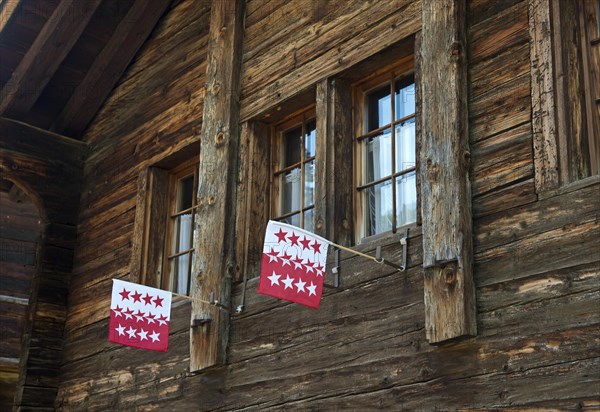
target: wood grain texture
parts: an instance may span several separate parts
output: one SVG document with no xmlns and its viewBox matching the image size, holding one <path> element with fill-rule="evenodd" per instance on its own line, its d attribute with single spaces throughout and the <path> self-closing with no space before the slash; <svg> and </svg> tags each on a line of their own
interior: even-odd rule
<svg viewBox="0 0 600 412">
<path fill-rule="evenodd" d="M 212 3 L 207 61 L 206 88 L 201 136 L 197 223 L 194 239 L 195 259 L 192 271 L 191 296 L 208 302 L 211 293 L 223 306 L 228 307 L 230 302 L 231 281 L 235 271 L 235 213 L 231 213 L 230 206 L 235 204 L 237 162 L 235 154 L 239 145 L 239 96 L 243 27 L 244 1 L 219 0 Z M 210 320 L 201 326 L 193 327 L 190 333 L 190 371 L 193 372 L 225 362 L 229 330 L 229 313 L 214 306 L 207 307 L 206 303 L 192 300 L 192 325 L 195 320 Z"/>
<path fill-rule="evenodd" d="M 475 296 L 472 267 L 472 243 L 471 194 L 468 170 L 470 157 L 468 132 L 466 50 L 466 40 L 464 30 L 465 2 L 441 1 L 424 1 L 423 6 L 423 27 L 419 59 L 428 64 L 421 64 L 420 90 L 422 117 L 428 121 L 421 122 L 422 138 L 420 150 L 424 269 L 425 273 L 425 309 L 427 339 L 433 344 L 462 336 L 476 334 Z"/>
<path fill-rule="evenodd" d="M 353 239 L 353 220 L 352 212 L 353 208 L 352 155 L 352 146 L 348 141 L 348 136 L 352 136 L 352 89 L 347 83 L 340 79 L 325 79 L 317 85 L 316 100 L 317 104 L 316 112 L 321 114 L 326 112 L 326 116 L 317 116 L 317 139 L 315 189 L 315 193 L 322 195 L 315 198 L 315 229 L 316 233 L 334 242 L 344 246 L 351 246 Z"/>
<path fill-rule="evenodd" d="M 531 49 L 532 98 L 533 142 L 535 166 L 535 176 L 536 188 L 537 192 L 555 188 L 559 185 L 557 132 L 556 128 L 554 78 L 552 38 L 552 23 L 550 15 L 550 0 L 529 0 L 529 28 L 531 39 L 530 45 Z"/>
</svg>

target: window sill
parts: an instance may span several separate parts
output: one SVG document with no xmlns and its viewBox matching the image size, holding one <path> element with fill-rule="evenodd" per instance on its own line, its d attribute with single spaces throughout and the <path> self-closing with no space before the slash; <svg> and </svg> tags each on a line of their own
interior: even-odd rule
<svg viewBox="0 0 600 412">
<path fill-rule="evenodd" d="M 590 186 L 596 185 L 600 183 L 600 175 L 594 175 L 567 184 L 555 189 L 544 191 L 538 193 L 538 200 L 544 200 L 553 197 L 576 191 Z"/>
</svg>

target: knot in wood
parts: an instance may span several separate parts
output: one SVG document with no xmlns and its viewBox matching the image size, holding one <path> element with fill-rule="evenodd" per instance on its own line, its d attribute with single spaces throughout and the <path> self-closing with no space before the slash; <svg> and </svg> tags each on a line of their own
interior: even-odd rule
<svg viewBox="0 0 600 412">
<path fill-rule="evenodd" d="M 460 42 L 455 42 L 457 41 L 453 42 L 450 48 L 451 54 L 453 57 L 458 58 L 458 57 L 461 53 L 461 49 L 462 49 Z"/>
<path fill-rule="evenodd" d="M 214 205 L 216 201 L 216 197 L 213 195 L 212 195 L 208 197 L 208 205 Z"/>
<path fill-rule="evenodd" d="M 221 87 L 219 83 L 217 82 L 218 83 L 214 83 L 212 87 L 212 93 L 213 95 L 217 95 L 219 92 Z"/>
<path fill-rule="evenodd" d="M 427 159 L 427 169 L 429 176 L 429 181 L 432 182 L 437 182 L 439 173 L 439 167 L 437 163 L 434 163 L 431 159 Z"/>
<path fill-rule="evenodd" d="M 323 228 L 323 224 L 324 224 L 322 219 L 318 219 L 317 223 L 316 224 L 316 228 L 319 229 Z"/>
<path fill-rule="evenodd" d="M 225 139 L 225 136 L 223 132 L 219 132 L 215 137 L 215 142 L 218 146 L 223 144 Z"/>
<path fill-rule="evenodd" d="M 447 285 L 451 285 L 455 284 L 457 279 L 456 272 L 454 265 L 448 265 L 444 267 L 442 271 L 442 275 L 444 280 Z"/>
</svg>

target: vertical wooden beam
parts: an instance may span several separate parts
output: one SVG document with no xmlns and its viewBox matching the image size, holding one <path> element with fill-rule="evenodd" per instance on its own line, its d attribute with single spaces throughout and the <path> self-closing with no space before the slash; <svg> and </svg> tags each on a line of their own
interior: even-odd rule
<svg viewBox="0 0 600 412">
<path fill-rule="evenodd" d="M 225 362 L 229 331 L 229 313 L 225 310 L 200 302 L 209 300 L 211 291 L 222 306 L 229 306 L 231 281 L 235 268 L 234 234 L 235 224 L 234 210 L 237 167 L 236 156 L 239 140 L 239 98 L 244 6 L 244 0 L 216 0 L 212 3 L 207 62 L 206 89 L 201 137 L 198 198 L 198 214 L 195 238 L 195 260 L 192 279 L 192 305 L 190 343 L 190 371 L 196 371 Z"/>
<path fill-rule="evenodd" d="M 315 229 L 316 233 L 344 246 L 350 246 L 353 238 L 352 197 L 352 146 L 347 138 L 352 135 L 352 100 L 351 87 L 344 81 L 340 79 L 326 79 L 317 84 L 316 95 L 317 133 L 315 192 L 319 195 L 315 199 Z"/>
<path fill-rule="evenodd" d="M 20 5 L 22 4 L 22 0 L 5 0 L 0 3 L 0 32 L 2 32 Z"/>
<path fill-rule="evenodd" d="M 237 191 L 236 220 L 236 273 L 235 280 L 239 281 L 258 276 L 264 240 L 264 236 L 270 213 L 270 126 L 257 121 L 248 121 L 241 126 L 240 140 Z"/>
<path fill-rule="evenodd" d="M 550 18 L 550 5 L 549 0 L 529 0 L 529 29 L 531 37 L 530 48 L 531 57 L 533 138 L 535 179 L 535 186 L 538 193 L 542 191 L 556 188 L 559 184 L 557 135 L 555 111 L 554 71 L 552 53 L 552 26 Z"/>
<path fill-rule="evenodd" d="M 423 251 L 426 328 L 427 338 L 432 344 L 466 335 L 476 335 L 476 313 L 472 261 L 472 234 L 471 197 L 469 177 L 469 149 L 468 130 L 465 16 L 466 12 L 465 0 L 423 0 L 423 22 L 422 39 L 418 66 L 421 70 L 420 92 L 422 112 L 422 145 L 420 155 L 422 194 Z"/>
</svg>

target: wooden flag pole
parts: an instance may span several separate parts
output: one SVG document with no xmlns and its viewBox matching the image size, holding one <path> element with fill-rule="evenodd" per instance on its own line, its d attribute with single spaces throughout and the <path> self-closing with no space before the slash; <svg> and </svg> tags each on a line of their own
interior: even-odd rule
<svg viewBox="0 0 600 412">
<path fill-rule="evenodd" d="M 348 252 L 374 261 L 379 264 L 384 264 L 388 266 L 392 267 L 400 271 L 404 271 L 405 269 L 404 267 L 397 265 L 382 258 L 378 259 L 379 258 L 360 252 L 356 251 L 350 248 L 334 243 L 335 242 L 327 241 L 330 245 L 342 250 L 344 250 Z"/>
</svg>

